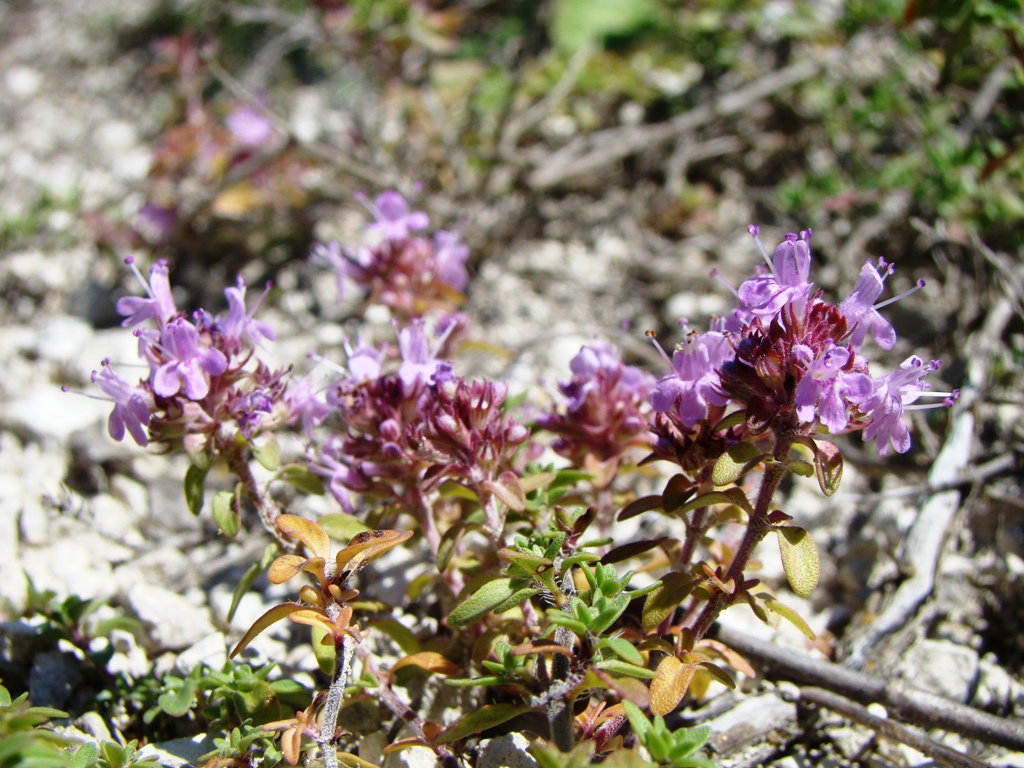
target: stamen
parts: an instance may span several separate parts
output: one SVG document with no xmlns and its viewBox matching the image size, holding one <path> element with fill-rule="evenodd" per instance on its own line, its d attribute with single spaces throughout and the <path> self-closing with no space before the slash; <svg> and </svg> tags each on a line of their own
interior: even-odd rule
<svg viewBox="0 0 1024 768">
<path fill-rule="evenodd" d="M 752 224 L 748 226 L 748 233 L 753 237 L 765 261 L 768 265 L 771 272 L 777 279 L 777 276 L 771 257 L 759 237 L 759 227 Z"/>
<path fill-rule="evenodd" d="M 644 332 L 651 340 L 663 357 L 671 369 L 672 366 L 672 361 L 658 341 L 657 341 L 655 332 L 651 330 Z"/>
<path fill-rule="evenodd" d="M 919 279 L 914 287 L 898 295 L 887 300 L 874 305 L 874 309 L 880 309 L 904 298 L 916 292 L 925 286 L 925 280 Z"/>
<path fill-rule="evenodd" d="M 713 268 L 710 272 L 709 275 L 716 280 L 728 290 L 734 297 L 738 298 L 738 291 L 728 282 L 721 275 L 717 268 Z M 755 229 L 754 225 L 750 225 Z"/>
<path fill-rule="evenodd" d="M 129 255 L 124 258 L 124 262 L 132 271 L 146 292 L 148 296 L 153 297 L 152 291 L 148 282 L 141 273 L 137 266 L 136 266 L 134 257 Z"/>
</svg>

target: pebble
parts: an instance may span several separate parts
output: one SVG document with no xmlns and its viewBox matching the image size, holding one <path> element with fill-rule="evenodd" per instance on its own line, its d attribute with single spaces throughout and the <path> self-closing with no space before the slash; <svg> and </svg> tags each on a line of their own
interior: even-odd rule
<svg viewBox="0 0 1024 768">
<path fill-rule="evenodd" d="M 195 644 L 204 637 L 216 631 L 212 622 L 209 608 L 168 589 L 154 584 L 138 583 L 127 593 L 128 606 L 137 618 L 146 624 L 153 644 L 158 648 L 179 651 Z"/>
<path fill-rule="evenodd" d="M 481 755 L 477 764 L 478 768 L 538 768 L 538 762 L 528 753 L 529 741 L 521 733 L 511 733 L 500 737 L 483 741 L 480 743 Z"/>
</svg>

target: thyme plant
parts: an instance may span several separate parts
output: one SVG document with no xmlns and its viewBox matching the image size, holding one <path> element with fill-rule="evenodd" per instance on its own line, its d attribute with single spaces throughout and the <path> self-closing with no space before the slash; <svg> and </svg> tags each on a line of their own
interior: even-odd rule
<svg viewBox="0 0 1024 768">
<path fill-rule="evenodd" d="M 818 580 L 818 550 L 800 522 L 774 504 L 787 474 L 814 476 L 826 496 L 838 490 L 844 465 L 834 435 L 858 434 L 883 456 L 910 448 L 907 414 L 928 398 L 950 407 L 958 393 L 932 391 L 927 379 L 940 365 L 912 355 L 890 373 L 871 370 L 870 346 L 891 350 L 897 337 L 878 300 L 894 267 L 884 260 L 865 263 L 850 295 L 833 303 L 811 281 L 811 231 L 787 235 L 770 254 L 752 225 L 749 231 L 766 262 L 735 290 L 736 308 L 701 331 L 685 327 L 660 376 L 625 364 L 614 346 L 595 340 L 568 362 L 570 376 L 558 385 L 559 401 L 531 417 L 517 416 L 505 383 L 460 377 L 451 359 L 470 328 L 458 310 L 467 282 L 466 251 L 454 233 L 424 234 L 430 222 L 394 191 L 372 200 L 366 242 L 350 249 L 334 242 L 317 246 L 314 259 L 337 272 L 339 288 L 363 290 L 366 302 L 390 309 L 398 346 L 345 341 L 345 365 L 325 377 L 326 363 L 303 376 L 268 361 L 275 330 L 254 317 L 264 296 L 250 304 L 244 281 L 225 289 L 228 312 L 186 314 L 175 307 L 165 262 L 153 264 L 142 296 L 121 299 L 117 307 L 136 336 L 149 375 L 131 384 L 105 360 L 93 381 L 113 402 L 110 436 L 187 452 L 192 465 L 184 482 L 194 512 L 204 507 L 203 481 L 213 465 L 224 465 L 238 481 L 233 492 L 216 494 L 208 505 L 223 532 L 235 536 L 249 508 L 275 540 L 280 552 L 268 569 L 271 583 L 311 577 L 292 600 L 269 609 L 234 647 L 237 655 L 260 632 L 281 618 L 313 627 L 314 649 L 331 673 L 325 690 L 306 711 L 262 727 L 281 736 L 281 753 L 293 765 L 308 748 L 334 767 L 342 732 L 337 721 L 358 664 L 360 685 L 409 729 L 389 750 L 425 746 L 446 766 L 462 765 L 475 738 L 500 727 L 532 734 L 537 759 L 548 765 L 554 748 L 573 764 L 641 745 L 658 765 L 702 766 L 706 729 L 670 731 L 664 721 L 689 692 L 701 693 L 713 679 L 732 686 L 734 671 L 752 673 L 738 653 L 705 635 L 724 610 L 745 603 L 764 621 L 788 620 L 813 638 L 806 622 L 747 573 L 756 546 L 775 535 L 789 584 L 799 596 L 810 595 Z M 432 574 L 416 583 L 418 595 L 430 589 L 444 608 L 443 627 L 427 648 L 412 649 L 382 672 L 356 620 L 361 610 L 386 633 L 388 607 L 358 602 L 355 584 L 364 565 L 400 545 L 431 559 Z M 338 503 L 349 542 L 331 559 L 330 526 L 285 512 L 251 470 L 255 460 L 306 493 L 323 481 Z M 451 686 L 477 692 L 472 707 L 452 722 L 435 722 L 392 690 L 401 667 L 446 677 Z M 617 531 L 620 521 L 651 513 L 668 517 L 682 533 L 624 542 Z M 302 461 L 282 466 L 273 434 L 284 429 L 303 434 L 309 449 Z M 660 492 L 637 497 L 632 479 L 646 464 L 666 468 Z M 540 464 L 545 445 L 561 462 Z"/>
</svg>

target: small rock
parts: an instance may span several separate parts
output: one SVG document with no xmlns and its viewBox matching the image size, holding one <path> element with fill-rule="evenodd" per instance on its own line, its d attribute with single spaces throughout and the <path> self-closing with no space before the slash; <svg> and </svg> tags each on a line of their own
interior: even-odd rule
<svg viewBox="0 0 1024 768">
<path fill-rule="evenodd" d="M 40 90 L 43 84 L 43 76 L 38 70 L 25 66 L 13 66 L 8 69 L 5 78 L 5 86 L 11 94 L 19 98 L 26 99 L 36 95 Z"/>
<path fill-rule="evenodd" d="M 114 649 L 114 653 L 107 665 L 107 671 L 113 674 L 122 674 L 131 681 L 143 677 L 151 671 L 152 665 L 146 653 L 138 644 L 135 637 L 131 632 L 115 629 L 109 634 L 109 641 Z"/>
<path fill-rule="evenodd" d="M 760 739 L 796 716 L 796 705 L 784 701 L 773 693 L 768 693 L 745 699 L 732 709 L 707 723 L 712 729 L 711 746 L 718 753 L 728 752 L 740 746 Z"/>
<path fill-rule="evenodd" d="M 977 652 L 970 648 L 943 640 L 935 640 L 927 639 L 911 648 L 901 667 L 905 678 L 916 686 L 961 703 L 966 703 L 976 683 L 979 669 L 979 658 Z"/>
<path fill-rule="evenodd" d="M 491 739 L 481 742 L 482 753 L 477 764 L 478 768 L 537 768 L 538 763 L 528 752 L 529 742 L 521 733 L 511 733 L 498 738 Z"/>
<path fill-rule="evenodd" d="M 848 726 L 842 726 L 834 728 L 829 728 L 824 732 L 834 744 L 837 750 L 848 760 L 860 755 L 870 743 L 873 737 L 861 730 Z"/>
<path fill-rule="evenodd" d="M 96 712 L 87 712 L 74 721 L 75 726 L 98 741 L 113 741 L 113 738 L 108 727 L 102 716 Z"/>
<path fill-rule="evenodd" d="M 435 754 L 431 749 L 419 746 L 414 746 L 395 752 L 389 753 L 384 761 L 383 768 L 436 768 L 439 763 Z"/>
<path fill-rule="evenodd" d="M 999 666 L 993 658 L 987 656 L 980 660 L 978 670 L 978 685 L 971 702 L 972 706 L 987 710 L 997 710 L 1004 713 L 1009 711 L 1014 696 L 1015 688 L 1020 688 L 1006 670 Z"/>
<path fill-rule="evenodd" d="M 223 668 L 228 659 L 227 650 L 227 640 L 224 634 L 220 632 L 215 632 L 205 637 L 179 655 L 176 662 L 177 667 L 184 675 L 188 675 L 194 667 L 201 663 L 212 669 L 219 671 Z"/>
<path fill-rule="evenodd" d="M 153 758 L 166 768 L 189 768 L 189 766 L 198 765 L 200 757 L 216 748 L 213 738 L 205 733 L 193 737 L 176 739 L 144 746 L 139 752 L 140 758 Z"/>
<path fill-rule="evenodd" d="M 161 649 L 180 650 L 196 644 L 205 636 L 215 632 L 208 607 L 195 604 L 181 595 L 159 586 L 139 582 L 128 592 L 128 605 L 138 618 L 146 624 L 154 644 Z"/>
<path fill-rule="evenodd" d="M 34 658 L 29 677 L 29 697 L 33 705 L 62 709 L 71 698 L 75 690 L 83 681 L 79 660 L 70 654 L 54 650 L 39 654 Z"/>
</svg>

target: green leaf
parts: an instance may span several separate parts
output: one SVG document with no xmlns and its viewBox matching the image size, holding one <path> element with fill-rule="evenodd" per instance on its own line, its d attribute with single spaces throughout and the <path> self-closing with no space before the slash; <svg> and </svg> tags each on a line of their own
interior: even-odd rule
<svg viewBox="0 0 1024 768">
<path fill-rule="evenodd" d="M 790 622 L 794 626 L 803 634 L 812 641 L 816 639 L 816 635 L 803 618 L 790 607 L 780 602 L 769 596 L 763 595 L 759 595 L 763 600 L 763 605 L 771 612 Z"/>
<path fill-rule="evenodd" d="M 672 756 L 677 758 L 688 757 L 708 741 L 711 734 L 711 726 L 704 725 L 690 728 L 681 728 L 672 733 L 673 743 L 671 749 Z"/>
<path fill-rule="evenodd" d="M 453 610 L 448 619 L 449 626 L 456 627 L 466 626 L 482 618 L 494 608 L 510 598 L 516 591 L 510 586 L 513 580 L 509 578 L 498 578 L 484 584 L 481 588 Z"/>
<path fill-rule="evenodd" d="M 626 662 L 639 666 L 643 666 L 645 662 L 643 656 L 631 642 L 621 637 L 605 638 L 600 641 L 599 647 L 606 647 L 613 651 L 616 655 Z"/>
<path fill-rule="evenodd" d="M 660 587 L 654 590 L 647 595 L 642 612 L 642 626 L 646 629 L 653 629 L 662 623 L 691 592 L 698 582 L 696 578 L 682 572 L 674 571 L 665 574 L 661 579 L 662 583 Z"/>
<path fill-rule="evenodd" d="M 550 609 L 547 614 L 550 622 L 557 625 L 565 627 L 581 638 L 587 637 L 588 632 L 588 627 L 586 623 L 572 617 L 560 610 L 556 609 Z"/>
<path fill-rule="evenodd" d="M 630 725 L 642 744 L 646 742 L 646 738 L 652 727 L 651 723 L 637 706 L 627 699 L 622 700 L 623 708 Z"/>
<path fill-rule="evenodd" d="M 235 494 L 229 491 L 219 491 L 214 495 L 211 505 L 212 516 L 219 530 L 229 538 L 233 538 L 238 532 L 240 528 L 240 519 L 234 504 Z"/>
<path fill-rule="evenodd" d="M 6 708 L 11 706 L 12 702 L 10 694 L 8 690 L 4 686 L 0 685 L 0 707 Z"/>
<path fill-rule="evenodd" d="M 594 664 L 594 667 L 619 675 L 642 679 L 652 679 L 656 677 L 655 672 L 644 667 L 632 664 L 616 659 L 608 659 Z"/>
<path fill-rule="evenodd" d="M 68 762 L 68 768 L 91 768 L 97 765 L 98 761 L 98 749 L 96 743 L 86 742 L 75 751 Z"/>
<path fill-rule="evenodd" d="M 184 478 L 184 492 L 187 505 L 193 515 L 198 515 L 203 507 L 204 486 L 207 473 L 207 469 L 201 469 L 193 464 L 187 468 Z"/>
<path fill-rule="evenodd" d="M 442 731 L 434 741 L 438 744 L 449 744 L 501 724 L 513 718 L 530 710 L 529 705 L 506 703 L 501 703 L 483 706 L 470 712 L 457 720 Z"/>
<path fill-rule="evenodd" d="M 734 483 L 760 462 L 766 454 L 759 451 L 751 442 L 739 442 L 723 453 L 715 463 L 712 474 L 712 481 L 715 486 L 725 486 Z"/>
<path fill-rule="evenodd" d="M 275 437 L 271 434 L 263 437 L 258 441 L 251 441 L 253 455 L 259 463 L 262 466 L 269 471 L 276 471 L 280 465 L 280 447 Z"/>
<path fill-rule="evenodd" d="M 181 717 L 188 713 L 194 703 L 197 685 L 193 678 L 187 677 L 176 691 L 168 691 L 159 696 L 158 704 L 164 712 L 174 717 Z"/>
<path fill-rule="evenodd" d="M 731 504 L 739 507 L 749 515 L 753 515 L 753 510 L 744 492 L 736 486 L 725 491 L 714 491 L 699 495 L 691 500 L 674 513 L 680 517 L 695 509 L 718 504 Z"/>
<path fill-rule="evenodd" d="M 370 529 L 354 516 L 346 513 L 333 513 L 319 517 L 317 522 L 330 538 L 340 541 L 349 541 L 358 534 Z"/>
<path fill-rule="evenodd" d="M 329 677 L 333 675 L 336 662 L 336 649 L 333 641 L 327 644 L 322 643 L 329 633 L 325 628 L 318 626 L 312 626 L 312 645 L 314 656 L 321 671 Z"/>
<path fill-rule="evenodd" d="M 515 591 L 508 599 L 492 609 L 495 613 L 502 613 L 519 605 L 535 595 L 539 594 L 544 591 L 539 588 L 525 587 Z"/>
<path fill-rule="evenodd" d="M 324 488 L 321 479 L 306 466 L 297 464 L 289 464 L 282 468 L 278 475 L 279 478 L 306 494 L 320 496 L 324 494 Z"/>
<path fill-rule="evenodd" d="M 609 36 L 624 37 L 638 32 L 644 27 L 657 21 L 657 6 L 653 0 L 558 0 L 554 5 L 549 33 L 560 50 L 571 53 L 587 45 L 601 43 Z"/>
<path fill-rule="evenodd" d="M 788 580 L 795 593 L 802 597 L 807 597 L 815 590 L 820 574 L 820 563 L 817 548 L 808 532 L 800 527 L 775 527 L 779 543 L 783 566 Z"/>
</svg>

